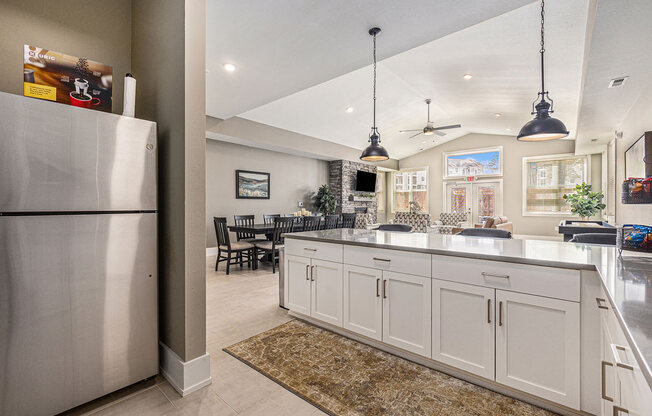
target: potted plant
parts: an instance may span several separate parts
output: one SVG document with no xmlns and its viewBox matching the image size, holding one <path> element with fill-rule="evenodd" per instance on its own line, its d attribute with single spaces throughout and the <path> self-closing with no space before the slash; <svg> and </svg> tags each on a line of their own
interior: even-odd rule
<svg viewBox="0 0 652 416">
<path fill-rule="evenodd" d="M 592 191 L 592 186 L 585 183 L 576 185 L 574 193 L 563 195 L 563 198 L 569 202 L 571 206 L 571 212 L 580 216 L 582 220 L 587 220 L 592 216 L 593 216 L 599 211 L 605 208 L 606 205 L 602 202 L 604 196 L 602 192 L 596 192 Z"/>
<path fill-rule="evenodd" d="M 325 184 L 320 186 L 316 198 L 316 204 L 318 211 L 325 215 L 329 215 L 335 213 L 336 204 L 336 200 L 335 196 L 328 185 Z"/>
</svg>

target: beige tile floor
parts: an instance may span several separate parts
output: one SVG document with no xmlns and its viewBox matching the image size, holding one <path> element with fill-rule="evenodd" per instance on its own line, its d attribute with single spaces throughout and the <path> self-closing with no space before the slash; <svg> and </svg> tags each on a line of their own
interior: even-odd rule
<svg viewBox="0 0 652 416">
<path fill-rule="evenodd" d="M 160 376 L 65 413 L 66 416 L 89 415 L 99 416 L 162 415 L 170 416 L 213 415 L 219 416 L 244 415 L 263 415 L 270 416 L 283 415 L 302 416 L 323 415 L 324 413 L 224 352 L 222 348 L 279 325 L 290 319 L 286 311 L 278 307 L 278 273 L 271 274 L 271 266 L 264 264 L 256 271 L 232 267 L 230 276 L 225 275 L 222 263 L 218 272 L 214 271 L 215 257 L 207 257 L 207 350 L 211 358 L 211 373 L 213 381 L 211 385 L 183 398 Z"/>
</svg>

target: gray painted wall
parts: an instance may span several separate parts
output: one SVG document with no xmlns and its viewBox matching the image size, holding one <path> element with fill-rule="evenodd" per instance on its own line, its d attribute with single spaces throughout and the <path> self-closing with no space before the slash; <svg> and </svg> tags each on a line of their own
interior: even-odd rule
<svg viewBox="0 0 652 416">
<path fill-rule="evenodd" d="M 204 154 L 205 114 L 205 4 L 203 0 L 173 0 L 162 2 L 155 0 L 133 0 L 133 72 L 138 81 L 136 113 L 138 117 L 157 121 L 159 161 L 159 313 L 160 339 L 186 362 L 206 353 L 205 322 L 205 227 L 203 223 L 205 204 L 205 158 Z"/>
<path fill-rule="evenodd" d="M 263 222 L 263 214 L 286 214 L 299 210 L 297 201 L 304 201 L 305 209 L 310 209 L 311 198 L 317 191 L 319 186 L 328 183 L 328 165 L 325 161 L 223 142 L 206 138 L 206 216 L 205 220 L 206 236 L 206 247 L 216 247 L 216 240 L 213 223 L 213 216 L 226 216 L 229 224 L 233 224 L 233 215 L 256 215 L 257 222 Z M 270 172 L 270 199 L 253 200 L 235 198 L 235 169 Z"/>
<path fill-rule="evenodd" d="M 514 230 L 515 234 L 554 236 L 559 235 L 555 229 L 561 219 L 569 217 L 558 216 L 552 217 L 522 216 L 522 157 L 568 153 L 574 153 L 574 141 L 566 140 L 559 140 L 550 142 L 532 143 L 518 142 L 514 136 L 470 134 L 399 161 L 400 168 L 418 167 L 429 166 L 429 211 L 435 220 L 444 207 L 443 198 L 443 157 L 442 153 L 446 152 L 496 146 L 503 146 L 503 212 L 514 224 Z M 592 157 L 592 182 L 594 189 L 601 189 L 600 172 L 600 154 Z"/>
<path fill-rule="evenodd" d="M 621 204 L 621 186 L 625 178 L 624 153 L 644 132 L 652 130 L 652 83 L 644 90 L 639 99 L 629 112 L 620 129 L 623 131 L 623 138 L 617 141 L 616 162 L 616 222 L 619 224 L 639 224 L 652 225 L 652 205 L 646 204 L 641 205 Z"/>
<path fill-rule="evenodd" d="M 0 91 L 19 95 L 23 95 L 23 44 L 29 44 L 76 56 L 84 57 L 113 66 L 113 112 L 121 115 L 123 104 L 123 79 L 125 74 L 131 71 L 131 0 L 114 0 L 110 1 L 94 0 L 83 1 L 73 0 L 1 0 L 0 5 L 0 28 L 2 32 L 0 38 Z"/>
</svg>

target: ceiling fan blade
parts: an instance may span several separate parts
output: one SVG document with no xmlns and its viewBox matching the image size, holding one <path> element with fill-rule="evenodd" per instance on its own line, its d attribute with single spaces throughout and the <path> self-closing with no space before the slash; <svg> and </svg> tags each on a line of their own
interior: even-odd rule
<svg viewBox="0 0 652 416">
<path fill-rule="evenodd" d="M 446 134 L 447 133 L 443 132 L 435 130 L 434 132 L 433 130 L 433 134 L 440 136 L 445 136 Z"/>
<path fill-rule="evenodd" d="M 459 124 L 457 124 L 455 125 L 441 126 L 433 128 L 436 130 L 440 130 L 447 129 L 458 128 L 462 126 Z"/>
<path fill-rule="evenodd" d="M 408 130 L 399 130 L 399 133 L 413 132 L 418 131 L 422 131 L 422 129 L 410 129 Z"/>
<path fill-rule="evenodd" d="M 423 133 L 421 130 L 420 132 L 409 137 L 410 139 L 415 137 L 421 134 L 423 134 Z"/>
</svg>

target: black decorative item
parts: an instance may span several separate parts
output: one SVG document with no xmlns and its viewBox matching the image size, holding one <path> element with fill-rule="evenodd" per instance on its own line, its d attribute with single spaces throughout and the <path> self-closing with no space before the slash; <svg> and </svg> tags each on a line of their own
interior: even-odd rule
<svg viewBox="0 0 652 416">
<path fill-rule="evenodd" d="M 236 170 L 236 199 L 270 199 L 270 174 L 265 172 L 260 172 L 241 170 Z"/>
<path fill-rule="evenodd" d="M 369 137 L 370 145 L 364 149 L 360 157 L 360 160 L 374 162 L 383 161 L 389 159 L 388 151 L 380 144 L 380 134 L 376 125 L 376 37 L 382 31 L 377 26 L 369 30 L 369 34 L 373 37 L 373 123 Z"/>
<path fill-rule="evenodd" d="M 563 122 L 558 119 L 550 117 L 550 113 L 554 113 L 553 106 L 553 101 L 548 95 L 548 91 L 545 90 L 544 77 L 544 55 L 545 51 L 544 42 L 544 14 L 545 0 L 541 0 L 541 40 L 540 44 L 541 70 L 541 90 L 533 103 L 533 108 L 531 114 L 536 114 L 535 118 L 524 125 L 516 138 L 520 141 L 543 141 L 559 139 L 567 136 L 569 132 Z M 542 100 L 535 105 L 540 96 Z M 550 102 L 546 102 L 546 97 Z"/>
</svg>

